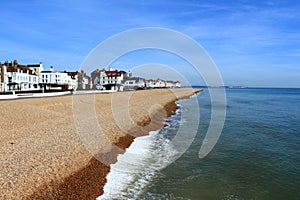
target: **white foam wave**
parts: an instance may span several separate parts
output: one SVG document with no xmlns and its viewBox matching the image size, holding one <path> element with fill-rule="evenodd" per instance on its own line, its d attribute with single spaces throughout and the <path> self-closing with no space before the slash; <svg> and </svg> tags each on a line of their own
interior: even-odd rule
<svg viewBox="0 0 300 200">
<path fill-rule="evenodd" d="M 136 138 L 129 148 L 127 148 L 125 153 L 118 156 L 116 163 L 111 165 L 111 169 L 109 174 L 107 176 L 107 182 L 104 187 L 104 194 L 96 199 L 98 200 L 117 199 L 137 199 L 139 195 L 143 192 L 143 189 L 147 186 L 154 176 L 158 174 L 160 170 L 168 165 L 172 160 L 176 152 L 172 147 L 170 141 L 162 136 L 158 131 L 153 131 L 147 136 Z"/>
</svg>

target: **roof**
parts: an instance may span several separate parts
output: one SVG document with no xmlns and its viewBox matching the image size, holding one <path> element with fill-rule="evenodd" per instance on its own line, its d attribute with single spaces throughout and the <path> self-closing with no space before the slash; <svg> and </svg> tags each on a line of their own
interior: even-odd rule
<svg viewBox="0 0 300 200">
<path fill-rule="evenodd" d="M 68 75 L 73 76 L 77 75 L 78 74 L 77 70 L 76 72 L 66 72 Z"/>
<path fill-rule="evenodd" d="M 48 71 L 41 71 L 41 73 L 56 73 L 58 72 Z"/>
<path fill-rule="evenodd" d="M 122 70 L 120 71 L 119 72 L 119 73 L 126 74 L 127 72 Z"/>
<path fill-rule="evenodd" d="M 105 74 L 108 76 L 118 76 L 118 71 L 116 70 L 114 71 L 105 71 Z"/>
<path fill-rule="evenodd" d="M 19 66 L 15 66 L 13 67 L 11 66 L 7 67 L 7 72 L 18 72 L 18 69 L 23 71 L 23 73 L 27 73 L 27 70 L 29 74 L 33 74 L 33 71 L 28 67 L 24 65 L 17 65 Z"/>
<path fill-rule="evenodd" d="M 29 64 L 26 66 L 31 67 L 40 67 L 40 64 Z"/>
</svg>

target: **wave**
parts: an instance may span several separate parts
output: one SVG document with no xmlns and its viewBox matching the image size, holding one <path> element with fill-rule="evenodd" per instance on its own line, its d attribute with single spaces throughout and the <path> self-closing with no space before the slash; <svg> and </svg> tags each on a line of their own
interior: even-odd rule
<svg viewBox="0 0 300 200">
<path fill-rule="evenodd" d="M 163 129 L 156 131 L 152 131 L 146 136 L 136 138 L 124 154 L 118 155 L 117 162 L 111 165 L 111 169 L 107 177 L 107 182 L 104 187 L 104 191 L 103 195 L 98 197 L 97 200 L 118 199 L 138 199 L 145 191 L 154 178 L 162 176 L 160 171 L 171 163 L 178 153 L 173 146 L 171 142 L 172 136 L 173 134 L 180 124 L 180 109 L 178 109 L 175 114 L 167 119 L 166 125 Z"/>
</svg>

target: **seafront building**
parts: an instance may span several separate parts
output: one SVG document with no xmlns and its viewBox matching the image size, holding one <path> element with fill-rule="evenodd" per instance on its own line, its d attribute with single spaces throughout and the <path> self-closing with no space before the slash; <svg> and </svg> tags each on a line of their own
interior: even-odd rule
<svg viewBox="0 0 300 200">
<path fill-rule="evenodd" d="M 57 89 L 66 90 L 76 90 L 78 85 L 78 72 L 66 72 L 68 71 L 60 72 L 54 71 L 54 67 L 52 66 L 51 66 L 49 71 L 41 71 L 39 76 L 40 80 L 40 82 L 39 83 L 43 90 Z"/>
<path fill-rule="evenodd" d="M 167 81 L 160 79 L 155 79 L 157 80 L 148 79 L 150 80 L 146 80 L 145 84 L 147 88 L 177 88 L 181 87 L 181 83 L 178 81 Z"/>
<path fill-rule="evenodd" d="M 87 90 L 92 89 L 93 86 L 91 77 L 87 76 L 87 75 L 82 69 L 81 72 L 78 73 L 78 78 L 76 79 L 78 79 L 77 83 L 78 81 L 78 85 L 77 89 L 80 90 Z"/>
<path fill-rule="evenodd" d="M 5 64 L 0 63 L 0 69 L 1 77 L 0 84 L 1 82 L 0 88 L 0 92 L 23 91 L 31 91 L 53 89 L 71 90 L 75 90 L 78 84 L 77 77 L 78 72 L 54 72 L 52 67 L 49 71 L 45 71 L 41 61 L 39 64 L 35 64 L 23 65 L 19 64 L 17 60 L 15 60 L 12 62 L 5 61 Z"/>
<path fill-rule="evenodd" d="M 25 65 L 20 65 L 17 60 L 13 60 L 15 61 L 10 63 L 7 60 L 4 64 L 0 63 L 1 69 L 1 88 L 0 92 L 5 92 L 12 91 L 16 90 L 23 91 L 37 90 L 39 82 L 37 74 L 27 66 Z"/>
<path fill-rule="evenodd" d="M 0 64 L 0 92 L 5 92 L 6 85 L 7 81 L 7 74 L 6 67 L 4 64 L 3 66 L 1 62 Z"/>
<path fill-rule="evenodd" d="M 147 80 L 146 79 L 139 77 L 132 77 L 132 73 L 130 71 L 128 72 L 115 70 L 111 68 L 109 70 L 101 69 L 102 70 L 97 69 L 92 72 L 91 74 L 93 86 L 93 89 L 104 90 L 116 91 L 131 90 L 153 88 L 174 88 L 181 87 L 181 85 L 179 81 L 165 81 L 161 79 L 151 80 L 153 79 Z"/>
<path fill-rule="evenodd" d="M 23 91 L 34 91 L 41 90 L 39 91 L 52 90 L 88 90 L 92 89 L 97 90 L 120 91 L 127 90 L 163 88 L 172 88 L 181 87 L 180 81 L 167 81 L 160 79 L 153 80 L 151 79 L 148 80 L 140 77 L 133 77 L 131 71 L 127 72 L 110 68 L 109 70 L 103 69 L 97 69 L 92 72 L 90 78 L 84 71 L 78 72 L 58 71 L 54 71 L 54 67 L 50 66 L 50 70 L 44 70 L 42 62 L 36 64 L 20 65 L 16 59 L 12 62 L 5 61 L 2 65 L 0 61 L 0 92 Z"/>
<path fill-rule="evenodd" d="M 167 88 L 180 88 L 181 87 L 181 83 L 178 81 L 166 81 L 166 83 L 165 83 Z"/>
<path fill-rule="evenodd" d="M 128 74 L 124 71 L 119 71 L 111 68 L 108 70 L 103 69 L 99 70 L 98 69 L 94 70 L 91 74 L 92 80 L 93 85 L 94 85 L 93 89 L 103 90 L 118 91 L 123 91 L 124 84 L 123 86 L 124 79 L 127 75 Z"/>
<path fill-rule="evenodd" d="M 146 80 L 142 78 L 138 77 L 126 77 L 126 79 L 124 81 L 124 90 L 132 90 L 141 89 L 146 87 Z"/>
<path fill-rule="evenodd" d="M 29 64 L 26 66 L 30 68 L 28 69 L 31 69 L 33 72 L 34 73 L 39 77 L 41 72 L 45 70 L 44 69 L 42 62 L 38 63 L 40 64 Z"/>
<path fill-rule="evenodd" d="M 123 84 L 122 84 L 124 79 L 124 75 L 126 75 L 126 72 L 124 71 L 113 70 L 111 67 L 108 71 L 102 71 L 100 72 L 100 76 L 99 81 L 101 86 L 103 86 L 106 90 L 119 91 L 123 91 Z"/>
</svg>

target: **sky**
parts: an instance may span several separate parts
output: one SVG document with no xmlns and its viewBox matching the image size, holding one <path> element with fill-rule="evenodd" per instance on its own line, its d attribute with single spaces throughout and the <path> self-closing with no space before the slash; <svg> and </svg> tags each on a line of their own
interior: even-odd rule
<svg viewBox="0 0 300 200">
<path fill-rule="evenodd" d="M 120 1 L 88 0 L 82 1 L 64 0 L 58 1 L 22 0 L 18 1 L 14 0 L 6 1 L 0 0 L 1 9 L 0 16 L 0 62 L 16 60 L 23 64 L 37 63 L 42 61 L 46 70 L 52 65 L 57 70 L 80 70 L 82 64 L 93 50 L 104 41 L 112 36 L 132 29 L 150 27 L 157 27 L 171 29 L 183 34 L 195 40 L 207 53 L 216 65 L 226 85 L 261 87 L 300 87 L 300 1 L 278 0 L 267 0 L 263 1 L 247 0 L 224 1 L 210 0 L 187 0 Z M 137 51 L 123 56 L 111 64 L 113 67 L 128 70 L 153 63 L 174 67 L 175 71 L 185 77 L 193 85 L 203 85 L 202 77 L 196 74 L 188 62 L 167 52 L 151 50 Z M 100 69 L 104 66 L 94 66 Z M 157 73 L 163 78 L 163 73 Z"/>
</svg>

